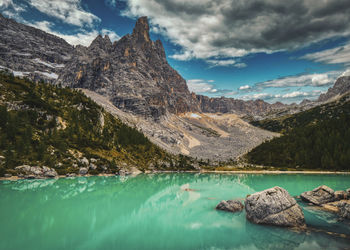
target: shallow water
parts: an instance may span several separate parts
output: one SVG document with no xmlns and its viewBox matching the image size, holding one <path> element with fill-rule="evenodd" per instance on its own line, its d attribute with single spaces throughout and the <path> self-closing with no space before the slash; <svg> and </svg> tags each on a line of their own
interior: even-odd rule
<svg viewBox="0 0 350 250">
<path fill-rule="evenodd" d="M 96 177 L 64 179 L 6 181 L 0 181 L 0 249 L 36 249 L 156 249 L 342 249 L 350 247 L 350 221 L 339 222 L 334 215 L 316 210 L 301 203 L 309 229 L 307 232 L 299 233 L 283 228 L 250 224 L 245 218 L 245 212 L 235 214 L 214 210 L 216 204 L 224 199 L 244 198 L 248 194 L 278 185 L 286 189 L 294 196 L 323 184 L 327 185 L 336 190 L 343 190 L 350 187 L 350 175 L 331 175 L 285 174 L 276 175 L 258 174 L 167 174 L 141 175 L 134 177 Z"/>
</svg>

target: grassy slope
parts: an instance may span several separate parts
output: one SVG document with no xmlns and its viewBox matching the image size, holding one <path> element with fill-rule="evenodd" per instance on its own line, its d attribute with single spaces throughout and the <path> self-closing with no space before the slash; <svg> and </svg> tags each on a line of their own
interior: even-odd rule
<svg viewBox="0 0 350 250">
<path fill-rule="evenodd" d="M 275 132 L 280 132 L 283 134 L 280 138 L 276 138 L 260 145 L 247 154 L 247 158 L 250 163 L 280 167 L 285 167 L 294 168 L 297 166 L 308 169 L 337 170 L 350 170 L 350 93 L 337 101 L 322 105 L 306 111 L 277 119 L 265 120 L 251 123 L 254 125 Z"/>
<path fill-rule="evenodd" d="M 23 79 L 16 78 L 9 74 L 2 72 L 0 76 L 0 155 L 5 157 L 0 166 L 0 176 L 6 173 L 14 173 L 14 167 L 23 164 L 54 167 L 59 174 L 78 172 L 78 167 L 82 165 L 79 160 L 83 157 L 96 158 L 98 168 L 89 172 L 95 174 L 102 172 L 113 173 L 121 166 L 135 166 L 142 169 L 147 169 L 152 166 L 158 169 L 166 168 L 171 169 L 189 169 L 191 163 L 189 158 L 171 155 L 150 142 L 145 136 L 134 128 L 129 127 L 105 111 L 94 102 L 79 91 L 43 83 L 36 83 Z M 74 163 L 79 166 L 73 167 Z"/>
</svg>

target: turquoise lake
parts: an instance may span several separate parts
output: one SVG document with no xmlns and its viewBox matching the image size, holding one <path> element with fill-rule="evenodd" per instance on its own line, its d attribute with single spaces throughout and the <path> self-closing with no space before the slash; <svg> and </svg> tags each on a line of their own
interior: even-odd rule
<svg viewBox="0 0 350 250">
<path fill-rule="evenodd" d="M 282 228 L 252 224 L 246 220 L 244 212 L 234 214 L 215 210 L 215 206 L 223 199 L 245 198 L 246 195 L 275 186 L 281 186 L 294 196 L 323 184 L 337 190 L 343 190 L 350 187 L 350 175 L 272 174 L 204 174 L 176 173 L 170 174 L 139 175 L 135 177 L 86 177 L 37 180 L 0 181 L 0 249 L 28 249 L 32 250 L 51 249 L 208 249 L 339 249 L 350 248 L 350 221 L 340 222 L 335 215 L 315 209 L 299 201 L 303 209 L 308 227 L 307 231 L 301 233 Z"/>
</svg>

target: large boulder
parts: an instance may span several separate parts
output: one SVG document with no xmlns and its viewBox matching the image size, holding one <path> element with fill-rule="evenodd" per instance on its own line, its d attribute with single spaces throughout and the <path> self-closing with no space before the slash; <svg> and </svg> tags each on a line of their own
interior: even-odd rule
<svg viewBox="0 0 350 250">
<path fill-rule="evenodd" d="M 307 202 L 309 202 L 315 205 L 320 205 L 331 202 L 335 200 L 335 191 L 327 186 L 323 185 L 321 186 L 320 186 L 311 191 L 304 192 L 300 195 L 301 199 Z"/>
<path fill-rule="evenodd" d="M 237 212 L 242 211 L 244 207 L 242 203 L 243 202 L 241 202 L 237 200 L 226 200 L 228 201 L 222 200 L 216 207 L 217 210 L 221 210 L 231 212 Z"/>
<path fill-rule="evenodd" d="M 295 199 L 291 197 L 289 193 L 284 189 L 278 186 L 247 196 L 245 202 L 246 216 L 248 220 L 254 223 L 260 224 L 264 224 L 288 227 L 305 227 L 305 222 L 304 215 L 301 208 L 297 203 Z"/>
</svg>

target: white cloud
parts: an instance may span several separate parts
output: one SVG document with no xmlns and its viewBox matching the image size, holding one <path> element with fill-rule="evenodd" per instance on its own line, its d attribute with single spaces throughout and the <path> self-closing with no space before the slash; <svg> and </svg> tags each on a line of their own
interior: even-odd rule
<svg viewBox="0 0 350 250">
<path fill-rule="evenodd" d="M 308 98 L 313 99 L 318 97 L 323 92 L 319 90 L 313 90 L 309 91 L 295 91 L 282 95 L 283 94 L 263 93 L 259 93 L 241 96 L 240 98 L 244 100 L 254 100 L 258 99 L 274 101 L 291 102 L 288 100 L 295 101 L 300 101 L 305 98 Z"/>
<path fill-rule="evenodd" d="M 334 48 L 313 53 L 306 54 L 305 56 L 301 57 L 301 59 L 314 60 L 312 61 L 320 62 L 328 64 L 341 64 L 350 65 L 350 44 L 346 44 L 348 45 L 345 45 Z"/>
<path fill-rule="evenodd" d="M 0 0 L 0 7 L 3 8 L 7 8 L 8 6 L 13 4 L 12 0 Z"/>
<path fill-rule="evenodd" d="M 29 4 L 37 9 L 41 12 L 53 17 L 57 18 L 66 23 L 82 27 L 84 26 L 93 27 L 95 22 L 99 22 L 100 18 L 89 12 L 85 11 L 81 5 L 81 0 L 44 0 L 46 1 L 40 0 L 29 0 Z"/>
<path fill-rule="evenodd" d="M 252 88 L 248 85 L 242 85 L 244 86 L 241 86 L 240 85 L 239 90 L 246 90 Z"/>
<path fill-rule="evenodd" d="M 342 73 L 341 76 L 350 76 L 350 69 L 348 69 Z"/>
<path fill-rule="evenodd" d="M 267 88 L 292 87 L 315 86 L 324 86 L 331 85 L 341 73 L 342 72 L 336 71 L 331 71 L 331 72 L 316 74 L 317 73 L 311 74 L 307 74 L 294 76 L 290 76 L 276 79 L 263 82 L 255 84 L 255 88 Z"/>
<path fill-rule="evenodd" d="M 101 31 L 101 35 L 104 36 L 104 35 L 108 35 L 110 39 L 112 42 L 116 41 L 120 39 L 120 36 L 116 33 L 113 31 L 106 29 L 102 29 Z"/>
<path fill-rule="evenodd" d="M 187 80 L 187 84 L 190 91 L 196 93 L 214 93 L 218 91 L 218 90 L 214 88 L 214 85 L 210 84 L 209 81 L 208 81 L 201 79 L 190 79 L 192 80 Z"/>
<path fill-rule="evenodd" d="M 244 63 L 237 63 L 235 60 L 231 59 L 213 59 L 209 60 L 206 60 L 207 63 L 211 65 L 211 67 L 221 66 L 228 67 L 226 66 L 231 66 L 239 68 L 242 68 L 248 66 Z"/>
<path fill-rule="evenodd" d="M 248 1 L 240 0 L 194 0 L 190 1 L 178 0 L 165 1 L 155 0 L 126 0 L 128 8 L 123 14 L 130 17 L 149 16 L 153 32 L 160 33 L 167 37 L 172 42 L 182 48 L 181 52 L 173 54 L 172 58 L 179 60 L 189 60 L 194 58 L 208 60 L 220 60 L 229 58 L 233 60 L 251 53 L 262 52 L 270 53 L 276 51 L 300 48 L 312 43 L 333 37 L 345 36 L 350 34 L 350 14 L 350 2 L 345 0 L 329 0 L 325 1 L 313 0 L 297 0 L 291 1 L 269 0 L 252 0 Z M 245 67 L 244 63 L 238 66 Z"/>
<path fill-rule="evenodd" d="M 62 38 L 66 40 L 69 44 L 76 45 L 80 44 L 85 46 L 89 46 L 94 39 L 101 33 L 103 35 L 108 35 L 112 41 L 117 40 L 119 39 L 119 35 L 112 31 L 107 29 L 102 29 L 100 33 L 96 30 L 90 31 L 89 32 L 85 31 L 78 33 L 70 35 L 64 34 L 57 32 L 52 29 L 52 25 L 50 22 L 44 21 L 40 21 L 42 22 L 37 22 L 30 24 L 28 24 L 32 26 L 45 31 L 52 34 Z"/>
</svg>

